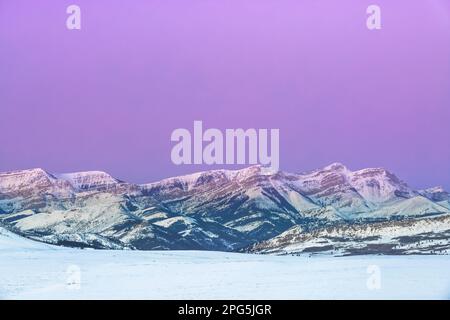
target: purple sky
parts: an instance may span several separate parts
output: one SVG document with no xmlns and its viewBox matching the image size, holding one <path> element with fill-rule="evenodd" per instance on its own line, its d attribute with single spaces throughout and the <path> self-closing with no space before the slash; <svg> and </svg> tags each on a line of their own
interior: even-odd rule
<svg viewBox="0 0 450 320">
<path fill-rule="evenodd" d="M 386 167 L 414 187 L 441 185 L 450 188 L 450 0 L 344 0 L 340 1 L 300 0 L 192 0 L 126 1 L 99 0 L 43 1 L 0 0 L 0 171 L 38 167 L 54 172 L 89 170 L 104 170 L 119 178 L 133 182 L 148 182 L 175 175 L 212 168 L 203 166 L 175 166 L 170 159 L 170 134 L 176 127 L 192 128 L 193 120 L 203 120 L 204 127 L 227 128 L 280 128 L 280 161 L 282 170 L 296 172 L 312 169 L 338 161 L 353 169 L 375 166 Z M 70 4 L 80 5 L 82 12 L 82 31 L 70 31 L 65 28 L 66 8 Z M 369 31 L 366 27 L 366 7 L 374 2 L 382 8 L 382 31 Z"/>
</svg>

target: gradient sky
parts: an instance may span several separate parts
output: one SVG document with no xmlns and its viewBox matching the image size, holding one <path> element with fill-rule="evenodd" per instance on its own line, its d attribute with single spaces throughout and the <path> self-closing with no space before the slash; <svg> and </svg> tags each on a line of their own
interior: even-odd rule
<svg viewBox="0 0 450 320">
<path fill-rule="evenodd" d="M 177 128 L 192 128 L 193 120 L 202 120 L 205 127 L 226 128 L 280 128 L 280 169 L 297 173 L 339 161 L 354 169 L 376 166 L 386 167 L 416 188 L 441 185 L 450 188 L 450 0 L 327 0 L 194 0 L 124 1 L 102 0 L 40 1 L 0 0 L 0 171 L 40 167 L 52 172 L 66 172 L 86 170 L 104 170 L 119 178 L 132 182 L 151 182 L 162 178 L 212 168 L 204 166 L 175 166 L 170 159 L 170 133 Z M 366 7 L 374 2 L 382 8 L 382 31 L 369 31 L 366 27 Z M 82 31 L 66 30 L 66 6 L 78 4 L 82 11 Z"/>
</svg>

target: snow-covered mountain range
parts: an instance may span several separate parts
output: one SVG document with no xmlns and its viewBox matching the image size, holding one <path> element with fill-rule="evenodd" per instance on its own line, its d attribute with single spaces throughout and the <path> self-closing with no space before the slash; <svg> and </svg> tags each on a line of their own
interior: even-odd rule
<svg viewBox="0 0 450 320">
<path fill-rule="evenodd" d="M 338 255 L 373 253 L 396 254 L 425 253 L 450 253 L 450 194 L 439 187 L 423 190 L 414 190 L 387 170 L 380 168 L 373 168 L 351 171 L 341 164 L 336 163 L 311 172 L 296 174 L 270 170 L 259 165 L 236 171 L 220 170 L 202 172 L 163 180 L 155 183 L 140 185 L 123 182 L 104 172 L 83 172 L 64 174 L 52 174 L 40 169 L 35 169 L 0 173 L 0 224 L 11 231 L 39 241 L 69 246 L 118 249 L 190 249 L 257 252 L 282 254 L 327 253 Z"/>
</svg>

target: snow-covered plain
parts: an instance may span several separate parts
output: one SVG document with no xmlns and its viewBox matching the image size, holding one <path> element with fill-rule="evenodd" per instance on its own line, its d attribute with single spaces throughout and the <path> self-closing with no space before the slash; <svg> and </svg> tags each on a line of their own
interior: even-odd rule
<svg viewBox="0 0 450 320">
<path fill-rule="evenodd" d="M 197 251 L 132 251 L 86 250 L 57 247 L 36 242 L 22 238 L 0 228 L 0 299 L 321 299 L 450 299 L 450 256 L 405 256 L 311 257 L 276 256 Z M 374 270 L 380 270 L 380 288 L 366 285 L 370 278 Z"/>
</svg>

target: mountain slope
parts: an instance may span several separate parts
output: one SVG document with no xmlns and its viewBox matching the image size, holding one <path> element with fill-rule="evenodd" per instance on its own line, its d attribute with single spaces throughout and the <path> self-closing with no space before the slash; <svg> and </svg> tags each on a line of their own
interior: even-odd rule
<svg viewBox="0 0 450 320">
<path fill-rule="evenodd" d="M 37 242 L 20 236 L 0 226 L 0 252 L 5 252 L 12 251 L 29 249 L 38 250 L 46 250 L 57 249 L 58 247 L 51 246 L 46 244 Z"/>
<path fill-rule="evenodd" d="M 446 215 L 435 218 L 411 219 L 406 220 L 381 222 L 366 224 L 343 224 L 315 230 L 310 232 L 305 232 L 298 226 L 290 229 L 276 237 L 266 241 L 253 245 L 247 252 L 286 254 L 298 254 L 325 253 L 337 255 L 372 254 L 450 254 L 450 216 Z"/>
</svg>

